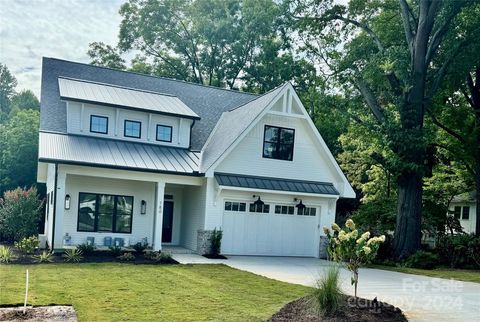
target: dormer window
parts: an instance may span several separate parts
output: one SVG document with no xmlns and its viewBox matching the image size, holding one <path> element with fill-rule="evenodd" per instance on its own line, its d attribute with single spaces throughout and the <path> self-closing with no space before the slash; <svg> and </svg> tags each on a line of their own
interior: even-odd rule
<svg viewBox="0 0 480 322">
<path fill-rule="evenodd" d="M 90 132 L 94 133 L 107 134 L 108 132 L 108 117 L 101 116 L 95 115 L 91 115 L 90 120 Z"/>
<path fill-rule="evenodd" d="M 136 138 L 140 138 L 141 136 L 141 122 L 128 120 L 125 120 L 124 125 L 124 135 L 125 137 Z"/>
<path fill-rule="evenodd" d="M 264 136 L 263 153 L 263 157 L 266 158 L 282 160 L 292 161 L 293 158 L 295 130 L 293 129 L 265 125 Z"/>
<path fill-rule="evenodd" d="M 156 128 L 156 139 L 157 141 L 168 142 L 172 142 L 172 126 L 162 125 L 158 124 Z"/>
</svg>

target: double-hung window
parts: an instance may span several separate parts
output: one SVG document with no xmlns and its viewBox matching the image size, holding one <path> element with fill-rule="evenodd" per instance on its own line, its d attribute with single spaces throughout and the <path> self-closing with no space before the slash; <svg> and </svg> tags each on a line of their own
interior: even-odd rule
<svg viewBox="0 0 480 322">
<path fill-rule="evenodd" d="M 267 125 L 265 125 L 264 133 L 263 156 L 265 158 L 292 161 L 293 157 L 295 129 L 291 129 Z"/>
<path fill-rule="evenodd" d="M 125 137 L 136 138 L 140 138 L 141 136 L 141 122 L 128 120 L 125 120 L 124 125 L 124 135 Z"/>
<path fill-rule="evenodd" d="M 90 118 L 90 132 L 94 133 L 107 134 L 108 134 L 108 117 L 101 116 L 95 115 L 91 115 Z"/>
<path fill-rule="evenodd" d="M 79 207 L 78 214 L 77 231 L 90 232 L 131 233 L 132 229 L 133 201 L 133 197 L 129 196 L 123 196 L 102 194 L 86 193 L 79 193 Z"/>
<path fill-rule="evenodd" d="M 170 126 L 158 124 L 156 128 L 156 139 L 157 141 L 168 142 L 172 142 L 172 126 Z"/>
</svg>

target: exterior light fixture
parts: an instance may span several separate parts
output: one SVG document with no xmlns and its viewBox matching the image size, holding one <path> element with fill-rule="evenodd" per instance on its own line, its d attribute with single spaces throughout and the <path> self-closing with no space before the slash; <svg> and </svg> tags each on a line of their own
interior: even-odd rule
<svg viewBox="0 0 480 322">
<path fill-rule="evenodd" d="M 258 207 L 259 206 L 263 206 L 264 204 L 264 203 L 261 199 L 259 195 L 258 198 L 253 204 Z M 256 196 L 254 195 L 253 197 L 255 198 Z"/>
<path fill-rule="evenodd" d="M 69 194 L 68 193 L 65 197 L 65 209 L 68 210 L 70 209 L 71 198 Z"/>
<path fill-rule="evenodd" d="M 306 207 L 302 202 L 301 198 L 299 202 L 296 206 L 299 210 L 303 212 L 303 211 Z"/>
<path fill-rule="evenodd" d="M 141 202 L 141 212 L 142 216 L 144 214 L 146 214 L 146 202 L 147 201 L 143 200 Z"/>
</svg>

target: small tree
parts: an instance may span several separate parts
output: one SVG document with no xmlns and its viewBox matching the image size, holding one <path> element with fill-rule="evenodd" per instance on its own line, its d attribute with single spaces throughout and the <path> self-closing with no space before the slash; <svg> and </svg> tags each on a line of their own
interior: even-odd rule
<svg viewBox="0 0 480 322">
<path fill-rule="evenodd" d="M 359 268 L 363 265 L 370 262 L 376 257 L 380 244 L 385 241 L 385 235 L 370 238 L 370 232 L 367 231 L 360 235 L 360 232 L 355 228 L 355 224 L 352 219 L 348 219 L 343 229 L 339 227 L 336 223 L 332 224 L 333 233 L 326 227 L 324 227 L 324 231 L 328 238 L 330 243 L 329 248 L 329 252 L 332 259 L 337 262 L 345 264 L 347 269 L 352 272 L 351 284 L 355 286 L 355 298 L 357 298 L 357 290 L 359 275 Z"/>
<path fill-rule="evenodd" d="M 222 230 L 216 230 L 216 228 L 215 227 L 210 238 L 211 244 L 211 255 L 217 256 L 220 255 L 221 247 L 221 242 L 223 235 L 223 234 Z"/>
<path fill-rule="evenodd" d="M 18 188 L 4 193 L 4 199 L 0 198 L 0 238 L 9 241 L 19 241 L 27 237 L 38 234 L 38 226 L 43 202 L 38 199 L 37 190 L 36 188 L 31 188 L 27 190 Z"/>
</svg>

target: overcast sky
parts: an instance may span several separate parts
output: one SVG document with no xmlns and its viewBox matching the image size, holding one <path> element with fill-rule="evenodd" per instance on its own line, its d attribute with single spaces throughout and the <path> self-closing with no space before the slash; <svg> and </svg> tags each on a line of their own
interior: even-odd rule
<svg viewBox="0 0 480 322">
<path fill-rule="evenodd" d="M 101 41 L 112 45 L 116 44 L 119 26 L 121 19 L 118 11 L 123 0 L 0 0 L 0 62 L 6 65 L 18 80 L 17 90 L 26 89 L 32 89 L 38 97 L 40 93 L 41 61 L 42 56 L 52 57 L 88 63 L 89 59 L 86 53 L 88 49 L 88 44 L 95 41 Z"/>
</svg>

